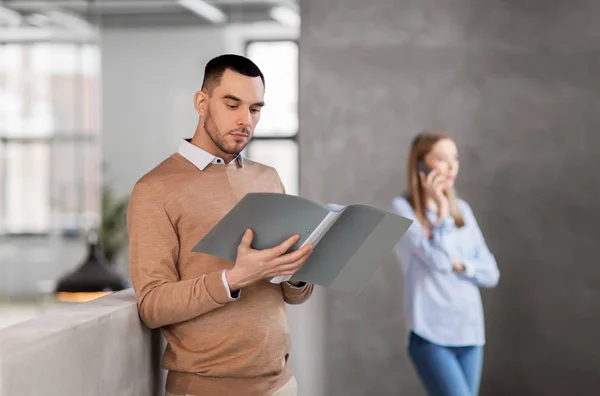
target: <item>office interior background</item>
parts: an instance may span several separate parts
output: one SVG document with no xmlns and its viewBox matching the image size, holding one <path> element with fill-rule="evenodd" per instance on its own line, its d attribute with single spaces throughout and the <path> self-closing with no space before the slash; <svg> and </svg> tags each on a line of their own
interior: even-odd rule
<svg viewBox="0 0 600 396">
<path fill-rule="evenodd" d="M 597 173 L 600 150 L 600 3 L 595 1 L 437 0 L 404 1 L 382 0 L 69 0 L 0 0 L 0 345 L 5 331 L 52 316 L 55 309 L 83 303 L 61 299 L 56 285 L 85 261 L 93 235 L 110 246 L 111 270 L 126 282 L 129 275 L 123 213 L 132 186 L 139 177 L 177 149 L 181 139 L 192 136 L 197 120 L 191 99 L 201 84 L 205 62 L 222 53 L 246 54 L 265 72 L 267 105 L 246 156 L 277 168 L 289 194 L 298 194 L 321 203 L 367 203 L 387 210 L 392 199 L 403 191 L 409 142 L 416 133 L 429 128 L 445 129 L 456 139 L 461 157 L 461 173 L 456 183 L 460 195 L 470 203 L 502 273 L 498 288 L 482 291 L 487 333 L 481 395 L 596 395 L 600 393 L 600 304 L 599 232 L 600 214 L 600 178 Z M 293 344 L 292 364 L 303 396 L 425 395 L 407 356 L 402 314 L 404 286 L 400 267 L 391 254 L 358 296 L 319 289 L 306 305 L 288 308 Z M 0 371 L 9 369 L 0 352 Z"/>
</svg>

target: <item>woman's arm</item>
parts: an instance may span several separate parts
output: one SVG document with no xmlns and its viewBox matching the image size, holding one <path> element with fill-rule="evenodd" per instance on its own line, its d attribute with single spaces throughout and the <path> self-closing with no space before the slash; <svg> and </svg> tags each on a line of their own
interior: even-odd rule
<svg viewBox="0 0 600 396">
<path fill-rule="evenodd" d="M 465 268 L 462 275 L 480 286 L 490 288 L 494 287 L 498 284 L 500 275 L 496 260 L 494 256 L 489 249 L 475 217 L 471 209 L 465 202 L 462 208 L 462 213 L 465 218 L 465 223 L 472 227 L 472 235 L 475 245 L 475 254 L 471 258 L 460 260 Z"/>
<path fill-rule="evenodd" d="M 443 247 L 447 233 L 455 226 L 453 220 L 447 219 L 432 230 L 433 238 L 429 239 L 414 212 L 408 201 L 402 198 L 396 198 L 393 202 L 393 208 L 394 212 L 401 216 L 411 219 L 413 223 L 395 247 L 395 252 L 397 256 L 404 265 L 408 266 L 413 260 L 432 269 L 446 273 L 450 273 L 453 269 L 450 258 Z"/>
</svg>

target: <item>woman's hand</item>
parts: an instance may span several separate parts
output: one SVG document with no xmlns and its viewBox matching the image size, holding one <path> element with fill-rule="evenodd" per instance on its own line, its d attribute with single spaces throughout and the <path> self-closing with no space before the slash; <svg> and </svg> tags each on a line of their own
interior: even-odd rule
<svg viewBox="0 0 600 396">
<path fill-rule="evenodd" d="M 449 206 L 448 199 L 444 192 L 445 184 L 446 180 L 444 175 L 441 174 L 437 169 L 433 169 L 426 177 L 423 172 L 419 172 L 419 176 L 422 184 L 427 195 L 435 201 L 438 207 L 438 215 L 439 219 L 443 219 L 449 215 Z"/>
<path fill-rule="evenodd" d="M 465 267 L 460 260 L 453 259 L 451 262 L 453 268 L 455 272 L 461 273 L 465 271 Z"/>
</svg>

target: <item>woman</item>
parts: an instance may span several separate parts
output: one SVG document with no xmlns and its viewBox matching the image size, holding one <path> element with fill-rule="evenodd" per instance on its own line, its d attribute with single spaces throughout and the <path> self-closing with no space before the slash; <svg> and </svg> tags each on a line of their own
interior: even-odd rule
<svg viewBox="0 0 600 396">
<path fill-rule="evenodd" d="M 405 194 L 394 199 L 393 206 L 396 213 L 415 221 L 396 247 L 396 254 L 403 267 L 406 285 L 406 300 L 405 307 L 406 321 L 409 331 L 409 354 L 419 376 L 430 395 L 455 396 L 469 396 L 478 394 L 481 375 L 485 339 L 482 303 L 478 287 L 494 287 L 498 283 L 499 273 L 495 259 L 488 248 L 469 205 L 465 201 L 455 198 L 454 183 L 460 166 L 456 144 L 444 132 L 427 132 L 419 135 L 413 140 L 408 163 L 408 188 Z"/>
</svg>

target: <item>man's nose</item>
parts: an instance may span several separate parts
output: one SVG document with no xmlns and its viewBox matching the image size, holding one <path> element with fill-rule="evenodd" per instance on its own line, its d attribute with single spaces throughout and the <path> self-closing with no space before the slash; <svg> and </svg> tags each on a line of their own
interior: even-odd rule
<svg viewBox="0 0 600 396">
<path fill-rule="evenodd" d="M 237 124 L 240 126 L 248 126 L 250 123 L 251 115 L 250 117 L 250 112 L 246 110 L 242 110 L 239 115 L 238 118 Z"/>
</svg>

